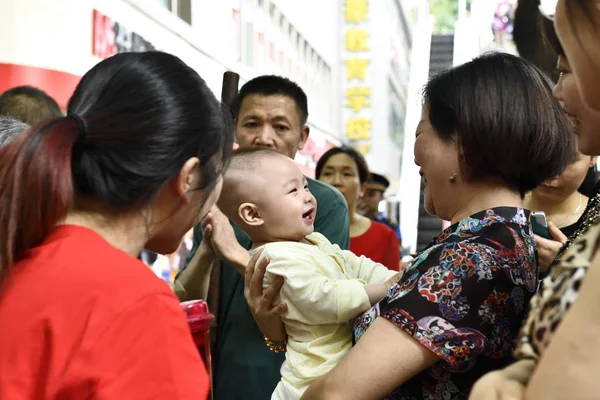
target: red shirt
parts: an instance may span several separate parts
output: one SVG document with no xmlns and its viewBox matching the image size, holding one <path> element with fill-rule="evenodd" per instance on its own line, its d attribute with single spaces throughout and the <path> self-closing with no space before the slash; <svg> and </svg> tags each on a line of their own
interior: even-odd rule
<svg viewBox="0 0 600 400">
<path fill-rule="evenodd" d="M 359 256 L 363 255 L 368 258 L 385 266 L 390 270 L 399 271 L 400 263 L 400 251 L 396 233 L 389 227 L 381 223 L 372 220 L 369 229 L 363 234 L 359 236 L 350 238 L 350 251 Z"/>
<path fill-rule="evenodd" d="M 191 333 L 177 299 L 168 286 L 140 261 L 113 247 L 93 231 L 86 228 L 71 225 L 57 227 L 39 247 L 32 249 L 26 258 L 15 265 L 0 291 L 0 399 L 206 399 L 209 388 L 207 372 L 192 341 Z"/>
</svg>

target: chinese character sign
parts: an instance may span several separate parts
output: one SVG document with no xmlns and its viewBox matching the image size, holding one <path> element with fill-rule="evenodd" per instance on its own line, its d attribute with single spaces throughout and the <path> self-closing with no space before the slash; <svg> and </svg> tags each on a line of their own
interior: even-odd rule
<svg viewBox="0 0 600 400">
<path fill-rule="evenodd" d="M 344 99 L 342 104 L 343 110 L 344 129 L 346 140 L 364 155 L 370 151 L 371 129 L 371 93 L 369 69 L 370 63 L 370 49 L 369 0 L 344 0 L 344 19 L 343 62 L 345 68 L 343 88 Z"/>
<path fill-rule="evenodd" d="M 115 54 L 127 52 L 141 52 L 155 49 L 154 46 L 140 35 L 128 29 L 123 24 L 113 20 L 96 10 L 93 10 L 93 31 L 92 54 L 102 59 L 107 58 Z"/>
</svg>

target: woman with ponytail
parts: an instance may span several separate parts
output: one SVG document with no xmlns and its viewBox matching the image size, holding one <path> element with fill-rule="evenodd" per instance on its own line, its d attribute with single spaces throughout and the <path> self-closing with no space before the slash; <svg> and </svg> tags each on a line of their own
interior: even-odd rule
<svg viewBox="0 0 600 400">
<path fill-rule="evenodd" d="M 231 125 L 221 107 L 200 76 L 176 57 L 162 52 L 123 53 L 100 62 L 83 77 L 68 104 L 67 116 L 33 127 L 12 140 L 0 150 L 0 399 L 197 399 L 206 398 L 209 386 L 207 373 L 193 343 L 185 318 L 171 289 L 135 258 L 143 248 L 160 253 L 175 252 L 184 234 L 197 224 L 215 203 L 221 191 L 221 172 L 228 162 L 232 141 Z"/>
</svg>

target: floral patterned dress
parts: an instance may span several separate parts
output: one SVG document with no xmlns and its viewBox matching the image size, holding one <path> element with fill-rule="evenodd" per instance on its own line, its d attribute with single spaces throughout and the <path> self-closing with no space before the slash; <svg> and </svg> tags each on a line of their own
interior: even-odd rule
<svg viewBox="0 0 600 400">
<path fill-rule="evenodd" d="M 487 372 L 504 367 L 511 363 L 516 340 L 530 300 L 538 285 L 538 268 L 533 235 L 529 220 L 529 212 L 519 208 L 503 207 L 483 211 L 466 218 L 443 231 L 420 253 L 406 270 L 399 282 L 392 287 L 385 298 L 356 320 L 354 330 L 354 342 L 358 341 L 376 317 L 383 317 L 408 333 L 416 340 L 439 356 L 441 360 L 403 384 L 386 398 L 407 400 L 418 399 L 467 399 L 470 389 L 477 379 Z"/>
</svg>

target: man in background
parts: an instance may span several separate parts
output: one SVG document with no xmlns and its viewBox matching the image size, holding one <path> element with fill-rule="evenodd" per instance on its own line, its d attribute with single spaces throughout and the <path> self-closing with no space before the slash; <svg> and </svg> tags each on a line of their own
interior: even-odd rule
<svg viewBox="0 0 600 400">
<path fill-rule="evenodd" d="M 365 216 L 371 219 L 384 224 L 391 228 L 396 233 L 398 240 L 400 253 L 402 249 L 400 228 L 397 222 L 390 219 L 382 212 L 379 211 L 379 204 L 385 199 L 384 195 L 390 184 L 388 179 L 381 175 L 371 172 L 371 179 L 365 182 L 365 193 L 362 199 L 362 209 Z"/>
<path fill-rule="evenodd" d="M 0 95 L 0 115 L 14 117 L 32 126 L 49 119 L 63 116 L 60 108 L 57 102 L 51 97 L 43 91 L 31 86 L 19 86 L 8 90 Z"/>
<path fill-rule="evenodd" d="M 4 146 L 11 140 L 16 136 L 29 128 L 29 125 L 13 117 L 0 115 L 0 147 Z"/>
</svg>

